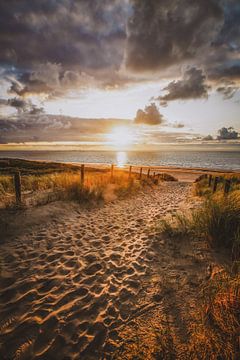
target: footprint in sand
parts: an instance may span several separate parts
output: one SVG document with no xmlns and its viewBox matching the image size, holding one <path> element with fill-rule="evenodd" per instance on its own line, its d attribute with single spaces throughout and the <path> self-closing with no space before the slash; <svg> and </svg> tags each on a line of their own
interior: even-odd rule
<svg viewBox="0 0 240 360">
<path fill-rule="evenodd" d="M 46 229 L 43 223 L 41 228 L 0 245 L 2 253 L 6 254 L 4 265 L 7 276 L 0 278 L 0 312 L 2 316 L 0 323 L 0 358 L 4 360 L 34 360 L 57 359 L 62 359 L 85 360 L 107 358 L 111 359 L 121 338 L 120 333 L 121 326 L 127 324 L 138 312 L 148 293 L 143 289 L 152 285 L 149 276 L 156 261 L 156 250 L 153 246 L 155 234 L 147 232 L 149 224 L 153 224 L 159 216 L 165 213 L 170 206 L 175 210 L 178 205 L 178 197 L 172 192 L 159 190 L 153 194 L 143 193 L 133 198 L 107 204 L 101 208 L 71 213 L 68 218 L 60 221 L 56 220 Z M 173 184 L 163 186 L 171 191 L 172 185 L 184 197 L 190 187 Z M 161 294 L 154 294 L 149 301 L 160 304 L 162 300 Z M 162 265 L 167 262 L 163 258 Z"/>
</svg>

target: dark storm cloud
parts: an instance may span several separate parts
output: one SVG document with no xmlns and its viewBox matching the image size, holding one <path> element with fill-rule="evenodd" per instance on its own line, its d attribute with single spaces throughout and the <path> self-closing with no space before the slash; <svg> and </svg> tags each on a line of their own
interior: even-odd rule
<svg viewBox="0 0 240 360">
<path fill-rule="evenodd" d="M 133 11 L 128 23 L 127 63 L 128 67 L 133 70 L 140 71 L 162 69 L 185 60 L 193 59 L 199 53 L 204 49 L 211 44 L 223 22 L 223 10 L 220 5 L 220 1 L 210 0 L 181 0 L 161 0 L 157 1 L 153 0 L 132 0 L 133 7 Z"/>
<path fill-rule="evenodd" d="M 36 115 L 44 113 L 44 111 L 43 107 L 39 107 L 34 104 L 29 100 L 25 100 L 20 97 L 16 97 L 7 100 L 3 99 L 0 99 L 0 106 L 9 106 L 15 108 L 19 114 L 23 114 L 21 113 L 27 114 Z"/>
<path fill-rule="evenodd" d="M 209 88 L 206 84 L 206 76 L 203 72 L 202 69 L 198 69 L 193 67 L 186 70 L 181 80 L 175 81 L 170 82 L 163 90 L 167 92 L 167 94 L 159 97 L 155 100 L 159 100 L 162 105 L 166 105 L 167 101 L 178 100 L 194 99 L 203 98 L 208 98 L 208 88 Z"/>
<path fill-rule="evenodd" d="M 211 135 L 210 134 L 205 137 L 202 138 L 202 140 L 207 141 L 218 140 L 222 141 L 221 140 L 225 141 L 230 140 L 235 140 L 239 139 L 239 133 L 236 131 L 235 131 L 233 127 L 222 127 L 222 128 L 218 130 L 218 136 L 215 138 Z"/>
<path fill-rule="evenodd" d="M 222 94 L 224 99 L 227 100 L 232 98 L 236 94 L 239 89 L 240 81 L 240 65 L 236 64 L 234 65 L 229 65 L 231 66 L 225 65 L 216 67 L 209 70 L 209 78 L 212 83 L 215 84 L 216 89 L 218 93 Z"/>
<path fill-rule="evenodd" d="M 240 79 L 240 64 L 229 65 L 225 64 L 226 65 L 217 66 L 209 70 L 209 77 L 214 80 L 218 80 L 227 79 L 234 81 L 239 81 Z"/>
<path fill-rule="evenodd" d="M 239 28 L 240 20 L 240 5 L 239 0 L 226 0 L 222 1 L 224 12 L 224 23 L 214 43 L 217 46 L 228 46 L 229 50 L 233 51 L 239 50 L 240 44 L 240 26 Z"/>
<path fill-rule="evenodd" d="M 239 60 L 240 40 L 240 5 L 239 0 L 185 0 L 181 1 L 177 0 L 145 0 L 141 1 L 132 0 L 132 13 L 129 18 L 127 30 L 128 35 L 127 40 L 126 63 L 129 70 L 139 73 L 145 72 L 166 74 L 168 77 L 171 73 L 169 69 L 172 68 L 172 76 L 176 75 L 182 65 L 188 64 L 199 68 L 203 68 L 213 86 L 220 87 L 223 81 L 231 80 L 236 82 L 235 86 L 239 88 L 240 76 L 240 64 Z M 207 88 L 199 89 L 194 98 L 207 96 Z M 171 90 L 177 91 L 177 82 L 171 82 Z M 189 98 L 185 91 L 182 98 Z M 181 98 L 180 94 L 176 95 Z"/>
<path fill-rule="evenodd" d="M 139 73 L 149 72 L 152 80 L 164 77 L 167 73 L 173 80 L 182 65 L 189 65 L 203 68 L 209 79 L 221 87 L 222 79 L 230 79 L 238 83 L 240 79 L 239 72 L 240 67 L 238 54 L 240 47 L 240 7 L 239 0 L 100 0 L 40 0 L 12 0 L 0 2 L 0 65 L 4 71 L 0 74 L 9 82 L 9 93 L 15 96 L 24 97 L 34 94 L 42 94 L 50 99 L 65 95 L 69 90 L 80 89 L 85 90 L 89 86 L 112 89 L 131 83 L 145 81 L 139 77 Z"/>
<path fill-rule="evenodd" d="M 236 131 L 231 127 L 228 128 L 224 127 L 220 129 L 219 130 L 218 132 L 219 134 L 217 138 L 219 140 L 234 140 L 238 139 L 238 132 Z"/>
<path fill-rule="evenodd" d="M 58 141 L 103 141 L 104 134 L 111 131 L 112 127 L 122 125 L 128 125 L 132 123 L 132 120 L 114 119 L 87 119 L 75 118 L 58 115 L 50 115 L 35 113 L 28 113 L 26 114 L 18 114 L 17 116 L 10 118 L 0 118 L 0 138 L 2 143 L 13 142 L 45 141 L 53 142 Z"/>
<path fill-rule="evenodd" d="M 236 93 L 239 89 L 238 86 L 235 86 L 234 83 L 229 85 L 230 84 L 223 85 L 217 88 L 217 91 L 221 94 L 222 94 L 224 99 L 227 100 L 232 98 Z"/>
<path fill-rule="evenodd" d="M 23 85 L 16 79 L 12 77 L 6 77 L 6 78 L 9 82 L 11 85 L 9 89 L 9 93 L 17 94 L 19 96 L 23 96 L 25 94 L 25 90 Z"/>
<path fill-rule="evenodd" d="M 90 74 L 88 80 L 92 73 L 96 78 L 101 77 L 101 72 L 107 69 L 111 75 L 118 70 L 123 60 L 124 49 L 127 5 L 126 1 L 114 0 L 81 0 L 77 1 L 67 0 L 44 0 L 40 1 L 36 0 L 13 0 L 8 2 L 0 1 L 0 63 L 6 70 L 9 76 L 12 72 L 12 81 L 10 81 L 10 91 L 20 96 L 32 93 L 61 94 L 70 88 L 80 87 L 86 79 L 86 73 Z"/>
<path fill-rule="evenodd" d="M 34 64 L 39 64 L 48 62 L 55 63 L 60 63 L 66 66 L 80 66 L 84 68 L 97 69 L 112 65 L 117 66 L 121 63 L 122 57 L 121 49 L 119 50 L 119 45 L 125 38 L 124 21 L 125 15 L 125 11 L 121 1 L 104 0 L 100 2 L 96 0 L 81 0 L 77 1 L 65 0 L 55 1 L 57 0 L 30 0 L 13 0 L 8 2 L 2 1 L 0 4 L 0 44 L 1 50 L 0 61 L 25 68 L 30 67 Z"/>
<path fill-rule="evenodd" d="M 134 123 L 136 124 L 155 125 L 163 124 L 164 120 L 162 113 L 161 115 L 158 109 L 154 103 L 152 103 L 148 106 L 146 106 L 144 110 L 139 109 L 134 120 Z"/>
<path fill-rule="evenodd" d="M 20 98 L 13 98 L 8 100 L 8 105 L 17 109 L 18 112 L 26 112 L 28 107 L 28 103 L 24 100 Z"/>
</svg>

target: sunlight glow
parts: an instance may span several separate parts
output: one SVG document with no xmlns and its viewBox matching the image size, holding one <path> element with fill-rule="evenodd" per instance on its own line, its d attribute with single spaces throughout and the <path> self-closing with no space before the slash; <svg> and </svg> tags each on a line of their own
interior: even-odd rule
<svg viewBox="0 0 240 360">
<path fill-rule="evenodd" d="M 114 146 L 119 147 L 131 145 L 134 143 L 135 137 L 130 128 L 126 126 L 117 126 L 112 129 L 111 133 L 106 134 L 107 139 L 111 142 Z"/>
<path fill-rule="evenodd" d="M 127 161 L 127 153 L 122 151 L 118 152 L 117 151 L 116 158 L 117 167 L 123 168 L 126 165 Z"/>
</svg>

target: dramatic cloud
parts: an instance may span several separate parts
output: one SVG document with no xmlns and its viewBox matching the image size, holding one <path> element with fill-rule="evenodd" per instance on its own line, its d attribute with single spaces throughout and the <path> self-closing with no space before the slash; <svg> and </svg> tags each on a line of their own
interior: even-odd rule
<svg viewBox="0 0 240 360">
<path fill-rule="evenodd" d="M 239 50 L 240 44 L 240 26 L 239 28 L 240 20 L 240 7 L 239 0 L 223 0 L 220 2 L 223 6 L 224 14 L 224 23 L 215 41 L 215 46 L 222 46 L 226 47 L 227 46 L 230 51 L 234 51 Z"/>
<path fill-rule="evenodd" d="M 19 113 L 23 112 L 27 112 L 28 107 L 28 103 L 24 100 L 23 100 L 20 98 L 13 98 L 8 100 L 8 105 L 12 107 L 16 108 Z"/>
<path fill-rule="evenodd" d="M 134 122 L 137 124 L 156 125 L 162 124 L 164 120 L 158 109 L 154 103 L 153 103 L 148 106 L 146 106 L 144 110 L 139 109 L 137 112 Z"/>
<path fill-rule="evenodd" d="M 222 128 L 218 131 L 219 135 L 217 138 L 219 139 L 217 140 L 233 140 L 238 139 L 238 132 L 236 131 L 231 127 L 228 128 L 224 127 Z"/>
<path fill-rule="evenodd" d="M 47 64 L 41 64 L 35 67 L 31 72 L 22 74 L 19 78 L 19 81 L 13 78 L 9 78 L 11 85 L 8 93 L 16 94 L 20 96 L 33 95 L 35 94 L 44 95 L 51 97 L 63 96 L 68 90 L 79 89 L 85 89 L 89 87 L 95 83 L 92 77 L 86 74 L 68 70 L 65 72 L 60 64 L 45 63 Z"/>
<path fill-rule="evenodd" d="M 174 100 L 182 100 L 207 98 L 209 88 L 214 89 L 226 99 L 230 99 L 237 94 L 240 83 L 240 26 L 240 7 L 239 0 L 80 0 L 12 0 L 0 2 L 0 98 L 1 114 L 11 113 L 14 108 L 19 120 L 9 119 L 10 132 L 6 131 L 8 125 L 4 123 L 4 133 L 13 138 L 14 130 L 22 138 L 53 139 L 57 138 L 76 139 L 79 135 L 79 129 L 85 134 L 84 120 L 78 128 L 74 121 L 66 122 L 61 118 L 53 118 L 43 114 L 42 105 L 54 112 L 61 110 L 66 114 L 75 113 L 88 106 L 92 110 L 99 93 L 103 94 L 104 90 L 114 90 L 133 85 L 129 91 L 135 91 L 137 104 L 146 93 L 143 85 L 161 87 L 168 82 L 163 94 L 154 94 L 163 106 Z M 143 110 L 138 110 L 134 123 L 154 125 L 163 123 L 163 117 L 152 103 Z M 80 101 L 74 112 L 70 110 L 71 104 L 64 99 Z M 97 89 L 97 95 L 93 92 L 89 95 L 91 89 Z M 88 129 L 93 122 L 87 122 Z M 22 129 L 28 129 L 25 136 Z M 181 79 L 181 69 L 185 70 Z M 83 105 L 84 95 L 87 99 Z M 183 127 L 180 123 L 176 127 Z"/>
<path fill-rule="evenodd" d="M 161 105 L 166 105 L 167 101 L 178 100 L 194 99 L 203 98 L 208 98 L 208 87 L 205 82 L 206 81 L 206 77 L 202 70 L 194 67 L 187 70 L 184 74 L 182 80 L 174 81 L 170 82 L 163 90 L 168 92 L 166 95 L 158 97 L 159 98 L 155 99 L 160 101 Z"/>
<path fill-rule="evenodd" d="M 0 118 L 0 138 L 2 143 L 11 142 L 47 141 L 51 142 L 54 141 L 104 141 L 104 134 L 111 132 L 111 129 L 117 126 L 128 125 L 132 124 L 132 120 L 114 119 L 85 119 L 68 117 L 59 115 L 33 114 L 28 113 L 26 114 L 18 114 L 18 116 L 10 118 Z"/>
<path fill-rule="evenodd" d="M 221 94 L 222 94 L 224 99 L 227 100 L 232 98 L 236 93 L 239 89 L 239 87 L 234 85 L 236 84 L 231 82 L 230 83 L 223 85 L 217 88 L 217 91 Z"/>
<path fill-rule="evenodd" d="M 70 0 L 59 1 L 53 0 L 43 0 L 40 5 L 39 0 L 20 0 L 13 0 L 12 2 L 0 2 L 0 62 L 6 71 L 5 76 L 12 76 L 10 91 L 20 96 L 30 93 L 47 93 L 62 94 L 66 89 L 82 87 L 94 76 L 97 81 L 106 80 L 106 69 L 109 73 L 109 83 L 122 64 L 124 55 L 124 45 L 126 38 L 126 26 L 128 5 L 127 1 L 113 0 L 104 0 L 100 2 L 96 0 L 81 0 L 74 2 Z"/>
<path fill-rule="evenodd" d="M 167 76 L 176 75 L 182 66 L 188 64 L 199 68 L 203 68 L 214 88 L 222 86 L 222 82 L 229 80 L 235 81 L 235 88 L 239 88 L 240 80 L 240 65 L 239 61 L 240 39 L 240 6 L 238 0 L 204 0 L 200 1 L 196 0 L 171 1 L 163 0 L 156 1 L 152 0 L 146 0 L 142 1 L 132 0 L 133 10 L 128 22 L 128 35 L 127 40 L 126 63 L 127 68 L 137 73 L 160 73 Z M 190 98 L 187 87 L 184 88 L 183 97 L 176 93 L 180 89 L 176 86 L 184 83 L 171 82 L 169 100 L 172 100 L 171 95 L 181 98 Z M 207 88 L 199 86 L 199 90 L 194 87 L 192 98 L 207 97 Z M 193 94 L 196 89 L 196 95 Z"/>
<path fill-rule="evenodd" d="M 23 68 L 30 67 L 34 64 L 51 63 L 60 63 L 71 68 L 79 65 L 83 68 L 95 69 L 104 68 L 107 66 L 119 66 L 122 60 L 123 51 L 120 45 L 125 38 L 125 30 L 126 6 L 125 1 L 109 0 L 104 0 L 100 2 L 96 0 L 81 0 L 74 2 L 70 0 L 59 1 L 53 0 L 44 0 L 40 2 L 37 0 L 27 1 L 29 0 L 14 0 L 10 2 L 1 2 L 0 7 L 0 38 L 1 54 L 0 61 L 9 63 Z"/>
<path fill-rule="evenodd" d="M 0 102 L 0 107 L 1 105 L 5 106 L 9 106 L 15 108 L 19 114 L 23 114 L 22 113 L 34 115 L 45 113 L 43 107 L 39 107 L 34 104 L 29 100 L 27 100 L 27 101 L 19 97 L 14 97 L 16 98 L 11 98 L 7 100 L 1 99 Z"/>
<path fill-rule="evenodd" d="M 224 80 L 228 79 L 230 81 L 239 81 L 240 79 L 240 64 L 230 65 L 229 67 L 226 63 L 225 65 L 218 66 L 214 66 L 216 67 L 210 69 L 208 73 L 209 73 L 209 77 L 214 80 Z"/>
<path fill-rule="evenodd" d="M 223 24 L 223 10 L 220 5 L 220 1 L 210 0 L 185 0 L 181 1 L 177 0 L 161 0 L 157 1 L 153 0 L 132 0 L 133 7 L 133 11 L 128 23 L 127 62 L 127 66 L 131 69 L 137 71 L 152 71 L 156 69 L 162 69 L 183 61 L 193 59 L 210 45 L 217 35 L 219 30 Z"/>
<path fill-rule="evenodd" d="M 131 75 L 131 71 L 144 72 L 164 71 L 172 65 L 179 66 L 186 62 L 203 66 L 215 77 L 239 78 L 239 59 L 237 55 L 240 45 L 240 33 L 239 29 L 240 13 L 239 0 L 182 0 L 141 0 L 81 0 L 74 2 L 70 0 L 59 1 L 53 0 L 33 1 L 23 0 L 13 0 L 9 2 L 0 2 L 0 62 L 10 83 L 10 92 L 19 96 L 30 94 L 48 94 L 56 97 L 73 88 L 85 88 L 90 84 L 110 88 L 114 88 L 136 80 Z M 128 71 L 128 75 L 119 72 L 125 65 Z"/>
<path fill-rule="evenodd" d="M 222 127 L 222 128 L 218 130 L 218 134 L 219 134 L 215 139 L 216 140 L 225 140 L 223 141 L 230 140 L 235 140 L 239 139 L 239 135 L 237 131 L 235 131 L 233 127 Z M 211 134 L 208 135 L 202 138 L 202 140 L 207 141 L 213 141 L 214 139 L 214 138 Z"/>
</svg>

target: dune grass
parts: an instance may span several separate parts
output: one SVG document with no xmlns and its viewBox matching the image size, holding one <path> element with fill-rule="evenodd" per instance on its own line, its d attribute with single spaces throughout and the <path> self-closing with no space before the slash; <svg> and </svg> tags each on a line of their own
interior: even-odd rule
<svg viewBox="0 0 240 360">
<path fill-rule="evenodd" d="M 117 197 L 121 198 L 130 194 L 134 193 L 145 186 L 157 185 L 158 181 L 178 181 L 175 178 L 167 174 L 163 174 L 159 177 L 152 177 L 148 178 L 146 174 L 142 174 L 141 182 L 139 179 L 139 174 L 133 170 L 130 179 L 128 172 L 121 169 L 114 168 L 114 176 L 111 177 L 110 165 L 102 168 L 85 166 L 85 177 L 84 184 L 81 184 L 80 175 L 80 169 L 79 165 L 50 162 L 32 161 L 20 159 L 0 159 L 0 188 L 1 202 L 11 207 L 14 202 L 14 189 L 13 174 L 18 170 L 21 174 L 21 185 L 24 204 L 24 198 L 45 192 L 49 194 L 52 192 L 56 194 L 53 197 L 49 196 L 40 204 L 60 199 L 65 200 L 72 200 L 83 203 L 88 202 L 106 200 L 112 200 Z M 36 200 L 34 203 L 39 204 Z M 139 171 L 138 167 L 135 171 Z"/>
<path fill-rule="evenodd" d="M 160 225 L 161 230 L 170 236 L 184 236 L 188 235 L 195 236 L 206 239 L 211 246 L 232 248 L 236 250 L 236 245 L 238 247 L 240 230 L 240 179 L 237 175 L 229 174 L 224 175 L 220 174 L 216 174 L 220 180 L 217 187 L 217 191 L 213 193 L 213 179 L 211 184 L 209 187 L 209 179 L 206 175 L 202 175 L 195 181 L 193 189 L 193 195 L 198 196 L 202 198 L 202 205 L 197 209 L 187 214 L 178 213 L 172 218 L 163 219 Z M 230 192 L 228 194 L 224 194 L 224 185 L 226 180 L 231 180 Z"/>
<path fill-rule="evenodd" d="M 197 184 L 197 194 L 202 196 L 203 201 L 200 207 L 187 214 L 185 213 L 177 213 L 176 216 L 166 218 L 159 225 L 160 230 L 175 241 L 182 237 L 189 239 L 193 238 L 205 241 L 214 249 L 223 249 L 226 255 L 231 254 L 232 262 L 231 268 L 227 268 L 212 274 L 209 279 L 202 283 L 199 289 L 199 308 L 196 309 L 196 320 L 191 330 L 191 335 L 188 347 L 189 359 L 207 359 L 211 360 L 222 359 L 240 359 L 240 295 L 240 192 L 238 179 L 233 180 L 231 191 L 228 195 L 223 195 L 223 188 L 219 186 L 218 191 L 213 194 L 209 190 L 207 179 L 202 178 Z"/>
<path fill-rule="evenodd" d="M 202 175 L 197 179 L 196 179 L 193 190 L 193 194 L 197 196 L 201 196 L 210 197 L 213 193 L 213 179 L 210 186 L 209 185 L 209 179 L 204 176 L 206 175 Z M 240 177 L 236 175 L 232 174 L 224 174 L 218 173 L 213 176 L 217 176 L 219 180 L 216 193 L 223 193 L 225 181 L 227 180 L 231 180 L 230 192 L 231 191 L 240 190 Z"/>
<path fill-rule="evenodd" d="M 200 305 L 199 312 L 196 313 L 196 324 L 191 329 L 191 334 L 188 349 L 190 359 L 205 359 L 214 360 L 219 359 L 223 360 L 240 359 L 240 342 L 239 338 L 240 316 L 240 275 L 231 276 L 225 272 L 221 272 L 203 286 L 200 296 Z"/>
<path fill-rule="evenodd" d="M 21 183 L 23 198 L 23 202 L 25 197 L 33 196 L 37 194 L 47 192 L 45 193 L 53 192 L 58 193 L 57 198 L 63 200 L 72 200 L 83 203 L 86 202 L 97 202 L 103 200 L 110 200 L 119 197 L 123 197 L 134 193 L 145 186 L 153 186 L 153 180 L 143 177 L 142 181 L 139 181 L 139 175 L 136 173 L 132 173 L 130 179 L 127 171 L 115 169 L 113 178 L 112 179 L 110 171 L 96 169 L 96 171 L 86 168 L 85 175 L 84 184 L 81 184 L 80 171 L 78 167 L 78 171 L 64 172 L 55 172 L 48 174 L 26 174 L 21 176 Z M 1 201 L 4 201 L 9 207 L 14 201 L 14 188 L 13 175 L 0 175 L 0 189 Z"/>
<path fill-rule="evenodd" d="M 163 219 L 160 224 L 160 230 L 166 234 L 173 237 L 176 236 L 193 236 L 207 240 L 210 245 L 216 247 L 226 247 L 236 251 L 240 241 L 240 191 L 237 190 L 226 196 L 219 194 L 207 199 L 202 203 L 201 207 L 187 214 L 185 213 L 177 213 L 174 217 Z"/>
<path fill-rule="evenodd" d="M 13 174 L 16 170 L 20 171 L 22 175 L 37 175 L 50 174 L 54 172 L 57 173 L 74 171 L 78 171 L 79 167 L 73 164 L 53 162 L 47 161 L 36 161 L 14 158 L 0 158 L 0 174 Z"/>
</svg>

